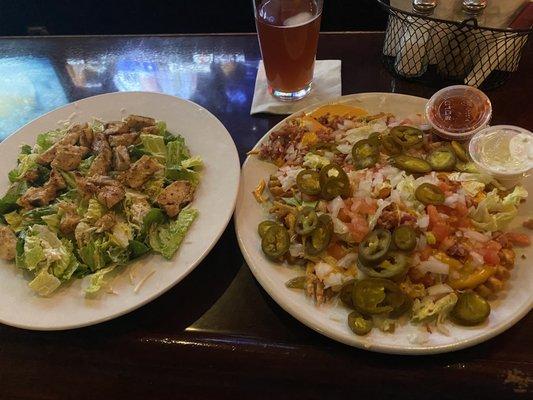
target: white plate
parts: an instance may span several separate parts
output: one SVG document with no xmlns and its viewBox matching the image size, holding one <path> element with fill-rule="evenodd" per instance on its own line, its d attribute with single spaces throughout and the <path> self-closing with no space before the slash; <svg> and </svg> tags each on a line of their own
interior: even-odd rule
<svg viewBox="0 0 533 400">
<path fill-rule="evenodd" d="M 401 354 L 432 354 L 457 350 L 474 345 L 489 339 L 509 328 L 527 314 L 533 306 L 533 295 L 531 289 L 533 278 L 533 269 L 527 265 L 533 257 L 533 248 L 517 249 L 517 263 L 507 287 L 500 300 L 492 303 L 492 311 L 488 322 L 481 326 L 472 328 L 466 328 L 448 324 L 451 335 L 447 336 L 434 332 L 426 343 L 418 345 L 412 344 L 409 338 L 416 328 L 408 324 L 397 329 L 394 334 L 383 333 L 376 329 L 364 337 L 354 335 L 347 326 L 346 321 L 348 309 L 340 305 L 316 307 L 301 291 L 287 289 L 284 284 L 288 279 L 301 274 L 301 270 L 273 263 L 267 260 L 262 253 L 256 229 L 259 222 L 265 219 L 266 215 L 262 208 L 254 199 L 251 193 L 259 181 L 276 170 L 274 166 L 252 156 L 247 158 L 243 166 L 240 190 L 236 210 L 236 230 L 240 247 L 246 260 L 257 280 L 276 302 L 294 317 L 316 331 L 333 339 L 352 346 L 379 352 Z M 365 108 L 372 114 L 382 111 L 394 113 L 397 117 L 406 117 L 415 113 L 422 113 L 427 99 L 398 94 L 378 93 L 366 93 L 340 97 L 337 101 L 327 102 L 343 102 Z M 522 204 L 521 209 L 522 216 L 515 223 L 517 227 L 522 220 L 528 207 Z M 280 127 L 284 120 L 270 131 L 259 141 L 258 145 L 264 142 L 270 133 Z M 529 179 L 526 186 L 533 195 L 533 180 Z M 317 107 L 316 105 L 302 110 L 307 112 Z M 526 254 L 527 260 L 521 259 L 520 254 Z"/>
<path fill-rule="evenodd" d="M 43 298 L 34 294 L 28 287 L 29 280 L 12 263 L 4 261 L 0 262 L 0 322 L 21 328 L 41 330 L 55 330 L 81 327 L 98 323 L 122 315 L 147 303 L 171 288 L 195 268 L 215 244 L 230 220 L 235 204 L 239 183 L 239 159 L 233 140 L 221 122 L 205 109 L 194 103 L 171 96 L 156 93 L 136 92 L 126 92 L 100 95 L 77 101 L 49 113 L 27 124 L 0 144 L 0 192 L 4 193 L 8 186 L 7 172 L 15 166 L 20 145 L 25 143 L 33 145 L 38 134 L 59 126 L 58 121 L 70 119 L 74 122 L 85 122 L 97 117 L 107 121 L 120 119 L 129 114 L 139 114 L 165 121 L 169 131 L 183 135 L 192 154 L 201 156 L 205 164 L 201 182 L 192 205 L 199 210 L 199 216 L 188 233 L 181 247 L 172 260 L 168 261 L 157 255 L 150 255 L 122 270 L 111 283 L 116 295 L 103 292 L 95 298 L 89 299 L 82 295 L 82 283 L 79 279 L 61 288 L 49 298 Z M 142 286 L 138 292 L 134 294 L 134 285 L 152 271 L 156 271 Z M 129 274 L 133 270 L 135 284 L 130 283 Z"/>
</svg>

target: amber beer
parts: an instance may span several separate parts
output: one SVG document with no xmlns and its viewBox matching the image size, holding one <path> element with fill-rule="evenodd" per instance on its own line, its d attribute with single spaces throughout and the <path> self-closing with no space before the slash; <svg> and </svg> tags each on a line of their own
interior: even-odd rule
<svg viewBox="0 0 533 400">
<path fill-rule="evenodd" d="M 258 0 L 254 2 L 257 30 L 270 93 L 283 100 L 297 100 L 309 93 L 313 76 L 322 9 L 322 0 Z"/>
</svg>

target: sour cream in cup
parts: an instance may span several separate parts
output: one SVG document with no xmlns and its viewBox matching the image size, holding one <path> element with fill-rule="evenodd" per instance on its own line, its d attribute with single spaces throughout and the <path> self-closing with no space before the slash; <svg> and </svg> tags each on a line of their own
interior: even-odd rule
<svg viewBox="0 0 533 400">
<path fill-rule="evenodd" d="M 508 125 L 497 125 L 482 129 L 472 137 L 469 146 L 469 151 L 473 161 L 480 169 L 490 174 L 500 181 L 505 186 L 510 187 L 516 185 L 533 167 L 533 133 L 525 129 L 519 127 Z"/>
</svg>

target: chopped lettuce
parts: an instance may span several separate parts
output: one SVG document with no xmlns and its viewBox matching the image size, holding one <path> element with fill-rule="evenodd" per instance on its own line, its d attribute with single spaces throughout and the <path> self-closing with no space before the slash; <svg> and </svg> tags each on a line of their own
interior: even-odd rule
<svg viewBox="0 0 533 400">
<path fill-rule="evenodd" d="M 15 211 L 8 213 L 4 214 L 4 217 L 7 223 L 12 230 L 16 232 L 20 231 L 22 229 L 23 219 L 22 215 L 17 211 Z"/>
<path fill-rule="evenodd" d="M 78 170 L 84 175 L 86 175 L 95 157 L 96 156 L 92 155 L 86 158 L 81 161 L 78 167 Z"/>
<path fill-rule="evenodd" d="M 91 221 L 95 222 L 96 221 L 103 216 L 106 212 L 106 208 L 99 202 L 95 198 L 91 198 L 88 203 L 88 207 L 86 212 L 85 215 L 84 220 Z"/>
<path fill-rule="evenodd" d="M 188 148 L 186 147 L 184 138 L 180 136 L 175 136 L 176 139 L 167 143 L 166 145 L 167 151 L 167 167 L 171 168 L 174 167 L 180 166 L 185 159 L 190 158 L 190 154 Z"/>
<path fill-rule="evenodd" d="M 89 281 L 89 285 L 85 289 L 85 293 L 89 294 L 93 294 L 99 291 L 105 283 L 105 278 L 107 274 L 113 271 L 116 267 L 116 265 L 112 265 L 105 268 L 99 270 L 88 277 Z"/>
<path fill-rule="evenodd" d="M 29 283 L 29 287 L 40 296 L 48 296 L 54 292 L 61 284 L 61 282 L 58 278 L 51 274 L 47 271 L 43 269 L 42 271 L 37 274 L 33 280 Z"/>
<path fill-rule="evenodd" d="M 66 135 L 67 131 L 66 129 L 58 129 L 44 133 L 38 135 L 36 142 L 36 145 L 33 150 L 37 153 L 41 153 L 47 150 Z"/>
<path fill-rule="evenodd" d="M 455 305 L 459 297 L 454 293 L 449 293 L 449 294 L 436 301 L 432 297 L 428 296 L 422 299 L 415 299 L 413 303 L 411 321 L 416 323 L 421 322 L 428 322 L 437 319 L 439 323 L 444 321 Z"/>
<path fill-rule="evenodd" d="M 39 156 L 38 154 L 23 154 L 23 153 L 19 155 L 18 164 L 16 168 L 8 173 L 9 180 L 12 182 L 15 182 L 23 179 L 25 174 L 29 171 L 33 169 L 39 167 L 36 161 Z"/>
<path fill-rule="evenodd" d="M 19 181 L 12 184 L 9 188 L 4 196 L 0 200 L 0 214 L 5 214 L 14 210 L 17 209 L 17 201 L 23 193 L 25 193 L 28 187 L 27 183 L 24 181 Z"/>
<path fill-rule="evenodd" d="M 171 259 L 180 246 L 184 238 L 186 233 L 198 215 L 198 210 L 186 206 L 179 214 L 176 220 L 163 224 L 152 226 L 149 233 L 149 242 L 154 251 L 160 253 L 167 259 Z"/>
<path fill-rule="evenodd" d="M 133 235 L 132 230 L 129 224 L 123 221 L 119 221 L 113 226 L 112 231 L 109 235 L 110 241 L 114 244 L 122 248 L 128 248 L 129 241 L 133 239 Z"/>
<path fill-rule="evenodd" d="M 141 134 L 140 136 L 141 140 L 144 150 L 157 159 L 158 161 L 165 162 L 167 154 L 167 150 L 164 142 L 164 138 L 162 136 L 150 134 Z"/>
<path fill-rule="evenodd" d="M 145 183 L 142 188 L 142 193 L 153 199 L 157 198 L 157 197 L 163 189 L 165 184 L 165 180 L 164 176 L 154 176 Z"/>
<path fill-rule="evenodd" d="M 314 169 L 320 169 L 325 166 L 331 163 L 331 161 L 329 158 L 310 152 L 309 152 L 304 156 L 304 160 L 303 165 L 309 168 Z"/>
<path fill-rule="evenodd" d="M 471 210 L 470 215 L 472 222 L 476 228 L 485 231 L 496 231 L 504 228 L 514 219 L 518 212 L 517 207 L 521 200 L 527 197 L 527 192 L 522 186 L 517 186 L 512 192 L 502 199 L 498 194 L 496 189 L 487 194 L 485 198 L 479 203 L 477 207 Z"/>
</svg>

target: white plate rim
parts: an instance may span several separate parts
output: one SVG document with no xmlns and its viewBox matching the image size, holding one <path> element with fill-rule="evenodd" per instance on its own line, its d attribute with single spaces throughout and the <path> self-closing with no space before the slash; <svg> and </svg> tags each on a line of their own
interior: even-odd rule
<svg viewBox="0 0 533 400">
<path fill-rule="evenodd" d="M 241 180 L 235 214 L 234 223 L 239 246 L 247 264 L 257 280 L 268 294 L 275 300 L 277 304 L 293 317 L 308 327 L 323 335 L 341 343 L 364 350 L 381 353 L 403 355 L 427 355 L 444 353 L 456 351 L 477 345 L 490 339 L 509 329 L 529 313 L 533 308 L 533 294 L 529 298 L 529 303 L 525 303 L 511 318 L 489 331 L 481 330 L 479 334 L 468 339 L 460 340 L 450 344 L 423 347 L 415 346 L 395 346 L 379 344 L 368 345 L 356 335 L 350 340 L 327 329 L 309 319 L 298 310 L 298 304 L 290 301 L 273 287 L 266 278 L 267 273 L 263 272 L 260 267 L 255 264 L 243 241 L 243 237 L 240 233 L 239 222 L 240 207 L 242 203 L 242 196 L 247 194 L 243 192 L 244 172 L 252 156 L 248 155 L 243 164 L 241 171 Z M 337 98 L 319 102 L 301 109 L 285 118 L 273 127 L 264 135 L 258 141 L 252 149 L 256 149 L 274 131 L 279 128 L 287 121 L 302 113 L 309 112 L 323 105 L 340 103 L 358 100 L 366 96 L 396 96 L 400 98 L 409 98 L 415 101 L 427 101 L 428 99 L 415 96 L 397 93 L 377 92 L 365 92 L 341 96 Z"/>
<path fill-rule="evenodd" d="M 238 190 L 240 186 L 240 162 L 238 152 L 235 143 L 228 130 L 217 117 L 208 110 L 200 105 L 190 100 L 158 92 L 144 91 L 129 91 L 125 92 L 112 92 L 91 96 L 77 100 L 51 110 L 46 113 L 39 116 L 28 122 L 0 142 L 0 153 L 1 155 L 3 145 L 15 139 L 16 135 L 26 129 L 37 121 L 54 113 L 72 107 L 76 108 L 81 104 L 87 101 L 93 101 L 107 97 L 134 96 L 148 96 L 165 97 L 171 100 L 186 103 L 204 113 L 220 126 L 222 132 L 227 136 L 232 147 L 231 157 L 233 158 L 232 163 L 237 181 L 233 193 L 231 204 L 223 218 L 223 224 L 221 224 L 221 228 L 210 243 L 197 258 L 194 262 L 189 264 L 185 270 L 173 281 L 168 284 L 162 289 L 143 300 L 112 314 L 81 323 L 72 324 L 68 323 L 61 325 L 38 327 L 21 323 L 14 323 L 0 316 L 0 323 L 10 326 L 27 330 L 42 331 L 54 331 L 71 330 L 99 324 L 122 316 L 138 309 L 158 298 L 174 287 L 192 272 L 204 259 L 218 242 L 220 238 L 225 231 L 233 215 L 238 196 Z"/>
</svg>

